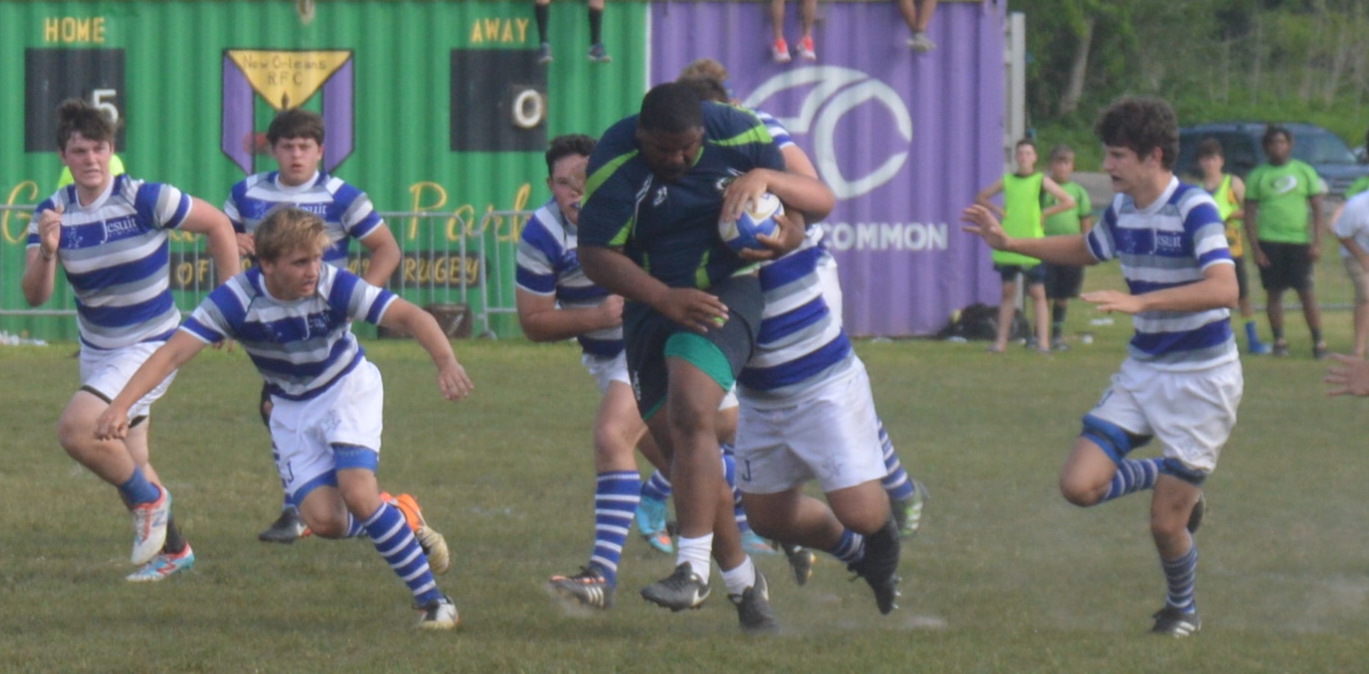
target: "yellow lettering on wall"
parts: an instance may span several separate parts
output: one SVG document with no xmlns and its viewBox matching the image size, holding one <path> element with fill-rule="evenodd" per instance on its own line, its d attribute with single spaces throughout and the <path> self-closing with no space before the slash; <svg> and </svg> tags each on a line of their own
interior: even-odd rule
<svg viewBox="0 0 1369 674">
<path fill-rule="evenodd" d="M 529 216 L 508 216 L 507 211 L 522 211 L 527 209 L 532 193 L 531 183 L 523 183 L 515 190 L 511 206 L 501 207 L 493 203 L 486 203 L 481 212 L 473 203 L 463 203 L 450 210 L 443 231 L 446 242 L 455 242 L 465 238 L 481 237 L 492 227 L 497 242 L 517 242 L 521 237 L 521 229 Z M 422 181 L 410 185 L 410 212 L 437 215 L 442 213 L 448 202 L 448 190 L 440 184 L 430 181 Z M 438 218 L 421 215 L 410 216 L 403 230 L 403 239 L 412 241 L 429 236 L 420 232 L 420 225 L 429 222 L 436 226 Z M 423 268 L 415 268 L 415 273 L 423 274 Z M 484 214 L 477 218 L 477 212 Z"/>
<path fill-rule="evenodd" d="M 488 42 L 513 43 L 522 43 L 526 41 L 529 22 L 527 18 L 515 19 L 510 19 L 495 17 L 489 17 L 481 19 L 477 19 L 473 22 L 470 40 L 473 45 Z"/>
<path fill-rule="evenodd" d="M 486 40 L 497 40 L 498 38 L 500 26 L 502 24 L 502 20 L 498 18 L 488 18 L 483 21 Z"/>
<path fill-rule="evenodd" d="M 473 234 L 475 209 L 473 205 L 469 204 L 464 204 L 453 211 L 454 217 L 447 222 L 446 235 L 449 241 L 455 241 L 465 236 Z"/>
<path fill-rule="evenodd" d="M 43 21 L 43 41 L 47 43 L 88 43 L 101 44 L 106 41 L 106 21 L 104 16 L 92 17 L 46 17 Z"/>
<path fill-rule="evenodd" d="M 413 212 L 425 212 L 436 211 L 444 207 L 447 201 L 447 192 L 440 184 L 429 181 L 423 181 L 412 185 L 409 189 L 412 198 L 409 210 Z M 417 239 L 418 231 L 419 217 L 410 217 L 405 230 L 405 239 L 412 240 Z M 425 204 L 425 197 L 429 194 L 436 195 L 435 203 Z"/>
<path fill-rule="evenodd" d="M 6 209 L 0 212 L 0 229 L 3 233 L 5 242 L 11 244 L 22 243 L 26 244 L 27 238 L 27 232 L 31 218 L 30 213 Z M 9 194 L 6 201 L 6 206 L 13 206 L 17 203 L 31 204 L 38 198 L 38 186 L 36 182 L 31 180 L 21 182 L 14 187 Z M 12 230 L 11 216 L 17 224 L 17 233 Z M 23 196 L 25 191 L 27 195 Z"/>
</svg>

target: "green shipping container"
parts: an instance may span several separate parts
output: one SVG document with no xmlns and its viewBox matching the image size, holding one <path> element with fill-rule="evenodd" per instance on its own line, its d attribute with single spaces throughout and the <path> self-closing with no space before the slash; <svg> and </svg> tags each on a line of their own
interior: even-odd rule
<svg viewBox="0 0 1369 674">
<path fill-rule="evenodd" d="M 219 207 L 233 184 L 252 172 L 275 169 L 262 135 L 277 109 L 301 107 L 323 113 L 327 126 L 323 167 L 368 192 L 406 253 L 389 286 L 418 304 L 467 304 L 477 317 L 475 328 L 504 336 L 517 334 L 512 286 L 514 254 L 522 219 L 513 213 L 534 209 L 549 197 L 542 154 L 549 139 L 562 133 L 596 133 L 635 110 L 646 87 L 646 3 L 612 3 L 604 15 L 604 37 L 615 60 L 602 65 L 587 61 L 588 21 L 582 3 L 553 3 L 549 33 L 557 59 L 539 65 L 532 3 L 434 0 L 329 0 L 315 3 L 313 20 L 303 21 L 293 0 L 143 0 L 88 2 L 0 1 L 0 90 L 25 94 L 0 111 L 0 221 L 4 238 L 0 258 L 0 329 L 51 340 L 76 338 L 71 297 L 60 293 L 39 311 L 29 310 L 19 289 L 29 208 L 53 192 L 61 166 L 55 153 L 54 107 L 68 97 L 85 98 L 119 116 L 117 151 L 133 177 L 172 184 Z M 173 244 L 173 279 L 181 309 L 191 309 L 211 283 L 206 265 L 198 262 L 199 242 L 179 236 Z"/>
</svg>

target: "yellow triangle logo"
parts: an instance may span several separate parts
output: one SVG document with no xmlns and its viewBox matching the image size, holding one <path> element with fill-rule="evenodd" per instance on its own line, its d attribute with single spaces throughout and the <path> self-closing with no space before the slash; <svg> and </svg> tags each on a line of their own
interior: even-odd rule
<svg viewBox="0 0 1369 674">
<path fill-rule="evenodd" d="M 351 50 L 324 50 L 310 51 L 241 49 L 243 50 L 227 50 L 228 57 L 239 67 L 254 90 L 270 105 L 278 111 L 300 106 L 315 94 L 328 79 L 352 58 Z"/>
</svg>

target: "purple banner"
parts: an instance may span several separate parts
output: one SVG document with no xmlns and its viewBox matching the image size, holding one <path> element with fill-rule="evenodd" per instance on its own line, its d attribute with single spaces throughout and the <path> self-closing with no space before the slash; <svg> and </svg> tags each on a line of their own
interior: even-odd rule
<svg viewBox="0 0 1369 674">
<path fill-rule="evenodd" d="M 818 60 L 776 64 L 770 59 L 770 23 L 765 2 L 710 3 L 658 2 L 652 5 L 650 82 L 670 81 L 695 58 L 711 57 L 727 65 L 734 94 L 746 105 L 777 116 L 813 160 L 821 176 L 836 192 L 840 203 L 824 222 L 827 246 L 838 259 L 845 298 L 844 317 L 849 334 L 867 336 L 931 335 L 946 325 L 952 312 L 974 302 L 997 303 L 1000 285 L 982 241 L 960 231 L 959 214 L 981 187 L 1000 177 L 1003 169 L 1004 99 L 1004 9 L 1001 3 L 941 3 L 928 32 L 937 49 L 920 55 L 906 45 L 910 34 L 894 3 L 822 3 L 814 36 Z M 785 32 L 793 51 L 800 35 L 795 2 Z"/>
</svg>

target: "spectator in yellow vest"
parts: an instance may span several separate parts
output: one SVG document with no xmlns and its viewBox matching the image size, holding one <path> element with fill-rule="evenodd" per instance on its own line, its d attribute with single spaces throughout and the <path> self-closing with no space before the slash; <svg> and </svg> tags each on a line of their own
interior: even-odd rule
<svg viewBox="0 0 1369 674">
<path fill-rule="evenodd" d="M 1244 263 L 1244 211 L 1245 185 L 1240 177 L 1224 172 L 1224 153 L 1220 141 L 1214 138 L 1205 138 L 1200 143 L 1197 156 L 1202 173 L 1201 180 L 1202 187 L 1212 196 L 1225 225 L 1227 239 L 1234 263 L 1239 292 L 1238 308 L 1244 324 L 1248 347 L 1247 352 L 1256 356 L 1270 353 L 1270 346 L 1259 339 L 1253 310 L 1248 294 L 1248 283 Z"/>
<path fill-rule="evenodd" d="M 984 206 L 996 215 L 1009 235 L 1018 238 L 1040 238 L 1044 236 L 1043 222 L 1045 218 L 1076 208 L 1076 200 L 1049 177 L 1035 170 L 1038 155 L 1034 140 L 1022 139 L 1015 146 L 1016 171 L 1006 175 L 980 191 L 975 198 L 975 203 Z M 1050 352 L 1049 329 L 1049 310 L 1044 288 L 1045 269 L 1040 260 L 1016 253 L 994 250 L 992 256 L 995 270 L 999 272 L 1002 282 L 1002 292 L 998 315 L 997 337 L 989 352 L 1000 353 L 1006 350 L 1016 309 L 1019 275 L 1025 279 L 1027 293 L 1032 300 L 1035 319 L 1034 336 L 1027 339 L 1027 347 L 1046 353 Z M 1056 205 L 1043 210 L 1041 204 L 1043 191 L 1056 198 Z M 1003 194 L 1003 208 L 991 203 L 990 199 L 999 193 Z"/>
</svg>

